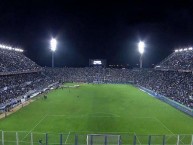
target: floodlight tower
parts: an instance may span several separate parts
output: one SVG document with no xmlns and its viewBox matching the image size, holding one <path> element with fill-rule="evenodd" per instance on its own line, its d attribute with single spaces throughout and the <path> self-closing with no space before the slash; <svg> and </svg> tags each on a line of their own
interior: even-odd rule
<svg viewBox="0 0 193 145">
<path fill-rule="evenodd" d="M 142 55 L 143 57 L 144 49 L 145 45 L 143 41 L 140 41 L 138 44 L 138 50 L 140 54 L 140 59 L 139 60 L 140 64 L 140 68 L 144 67 L 143 66 Z"/>
<path fill-rule="evenodd" d="M 54 68 L 54 52 L 56 51 L 57 41 L 56 39 L 52 38 L 50 42 L 50 48 L 52 52 L 52 68 Z"/>
</svg>

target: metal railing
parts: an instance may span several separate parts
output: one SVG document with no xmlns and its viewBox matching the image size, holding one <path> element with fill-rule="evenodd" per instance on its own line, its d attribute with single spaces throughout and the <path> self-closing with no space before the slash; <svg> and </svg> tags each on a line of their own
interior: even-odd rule
<svg viewBox="0 0 193 145">
<path fill-rule="evenodd" d="M 111 137 L 112 140 L 107 140 L 109 139 L 105 137 L 109 134 L 104 134 L 105 139 L 95 140 L 97 139 L 93 138 L 92 137 L 93 141 L 87 140 L 87 138 L 88 134 L 84 134 L 68 133 L 47 133 L 31 132 L 17 131 L 19 132 L 11 131 L 0 131 L 0 144 L 3 145 L 118 145 L 116 138 L 114 143 Z M 184 134 L 178 135 L 173 135 L 175 134 L 167 135 L 143 135 L 129 134 L 123 133 L 125 134 L 116 133 L 118 134 L 115 134 L 120 136 L 119 144 L 126 145 L 193 145 L 193 135 L 189 134 L 183 135 Z"/>
</svg>

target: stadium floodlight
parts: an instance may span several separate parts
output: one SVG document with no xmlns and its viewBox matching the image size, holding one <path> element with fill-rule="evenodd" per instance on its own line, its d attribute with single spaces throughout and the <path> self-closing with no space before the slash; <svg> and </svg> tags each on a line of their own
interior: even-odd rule
<svg viewBox="0 0 193 145">
<path fill-rule="evenodd" d="M 187 51 L 189 49 L 185 48 L 184 47 L 184 51 Z"/>
<path fill-rule="evenodd" d="M 184 51 L 182 50 L 184 49 L 179 49 L 180 52 Z"/>
<path fill-rule="evenodd" d="M 140 41 L 138 44 L 138 49 L 140 54 L 143 54 L 144 53 L 144 49 L 145 45 L 144 42 Z"/>
<path fill-rule="evenodd" d="M 193 50 L 193 48 L 191 47 L 189 47 L 188 50 Z"/>
<path fill-rule="evenodd" d="M 56 39 L 52 38 L 50 42 L 50 44 L 51 48 L 50 46 L 51 51 L 55 52 L 56 50 L 57 43 Z"/>
<path fill-rule="evenodd" d="M 176 49 L 175 52 L 178 52 L 180 50 Z"/>
<path fill-rule="evenodd" d="M 141 40 L 138 44 L 138 50 L 140 54 L 140 61 L 139 59 L 140 64 L 140 68 L 142 68 L 143 63 L 142 58 L 142 56 L 144 52 L 145 43 L 142 41 Z"/>
<path fill-rule="evenodd" d="M 57 44 L 57 40 L 53 38 L 52 38 L 50 42 L 50 48 L 52 52 L 52 68 L 54 68 L 54 53 L 56 50 Z"/>
</svg>

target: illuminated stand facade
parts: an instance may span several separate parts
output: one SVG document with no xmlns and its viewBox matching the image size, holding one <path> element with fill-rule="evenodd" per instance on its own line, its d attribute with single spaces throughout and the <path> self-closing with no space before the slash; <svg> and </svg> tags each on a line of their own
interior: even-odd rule
<svg viewBox="0 0 193 145">
<path fill-rule="evenodd" d="M 181 49 L 176 49 L 175 52 L 190 51 L 193 50 L 193 48 L 191 47 L 187 48 Z"/>
<path fill-rule="evenodd" d="M 20 48 L 13 47 L 8 45 L 0 44 L 0 48 L 2 49 L 15 51 L 19 52 L 23 52 L 24 50 Z"/>
</svg>

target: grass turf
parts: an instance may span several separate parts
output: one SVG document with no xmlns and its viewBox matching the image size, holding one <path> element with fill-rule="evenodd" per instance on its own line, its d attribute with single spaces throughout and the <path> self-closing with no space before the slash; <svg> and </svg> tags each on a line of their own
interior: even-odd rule
<svg viewBox="0 0 193 145">
<path fill-rule="evenodd" d="M 5 118 L 0 120 L 0 130 L 9 131 L 43 132 L 49 132 L 58 133 L 63 132 L 67 133 L 72 132 L 91 132 L 96 133 L 107 132 L 126 132 L 140 134 L 193 134 L 193 118 L 177 110 L 169 105 L 154 98 L 134 87 L 129 85 L 105 84 L 94 85 L 92 84 L 80 84 L 80 88 L 60 89 L 54 90 L 48 93 L 48 97 L 45 101 L 41 96 L 35 101 L 29 105 L 21 109 L 17 112 Z M 71 86 L 75 84 L 67 84 Z"/>
</svg>

